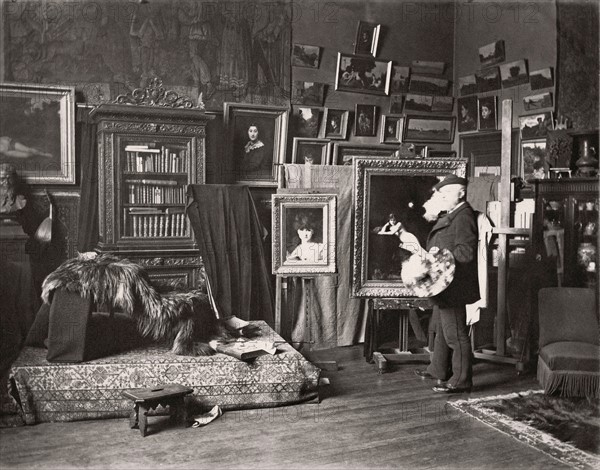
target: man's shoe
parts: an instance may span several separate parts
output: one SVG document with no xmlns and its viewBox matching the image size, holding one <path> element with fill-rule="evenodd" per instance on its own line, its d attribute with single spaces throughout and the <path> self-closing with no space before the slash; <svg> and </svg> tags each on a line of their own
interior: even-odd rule
<svg viewBox="0 0 600 470">
<path fill-rule="evenodd" d="M 425 370 L 419 369 L 415 369 L 414 372 L 415 374 L 423 379 L 437 380 L 437 384 L 442 384 L 443 382 L 442 380 L 438 379 L 430 374 Z"/>
<path fill-rule="evenodd" d="M 472 389 L 472 387 L 456 387 L 449 384 L 445 384 L 441 385 L 437 385 L 432 388 L 433 392 L 444 393 L 470 393 Z"/>
</svg>

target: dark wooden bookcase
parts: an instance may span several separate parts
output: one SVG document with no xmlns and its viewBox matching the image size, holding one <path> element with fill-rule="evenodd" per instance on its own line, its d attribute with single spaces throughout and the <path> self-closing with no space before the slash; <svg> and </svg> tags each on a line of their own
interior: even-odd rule
<svg viewBox="0 0 600 470">
<path fill-rule="evenodd" d="M 194 236 L 185 212 L 187 185 L 205 182 L 206 123 L 213 118 L 197 108 L 168 106 L 164 103 L 138 99 L 139 103 L 128 104 L 124 103 L 103 104 L 94 109 L 90 114 L 97 125 L 98 144 L 99 210 L 99 237 L 98 252 L 115 254 L 146 266 L 153 283 L 161 290 L 184 290 L 196 287 L 199 279 L 201 263 Z"/>
</svg>

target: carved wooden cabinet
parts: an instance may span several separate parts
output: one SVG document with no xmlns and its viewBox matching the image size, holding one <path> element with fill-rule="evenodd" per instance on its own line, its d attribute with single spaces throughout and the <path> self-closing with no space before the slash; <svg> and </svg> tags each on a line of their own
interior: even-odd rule
<svg viewBox="0 0 600 470">
<path fill-rule="evenodd" d="M 201 109 L 173 107 L 150 100 L 151 105 L 140 99 L 140 104 L 101 104 L 90 113 L 97 126 L 98 145 L 99 227 L 99 243 L 96 251 L 127 258 L 146 267 L 154 285 L 161 290 L 184 290 L 197 287 L 200 280 L 201 261 L 196 245 L 194 236 L 185 212 L 187 185 L 205 182 L 205 148 L 206 124 L 213 116 L 206 115 Z"/>
<path fill-rule="evenodd" d="M 595 178 L 575 178 L 535 180 L 536 205 L 533 237 L 535 253 L 539 260 L 547 253 L 558 258 L 557 265 L 560 281 L 563 286 L 598 288 L 598 270 L 600 262 L 598 248 L 600 235 L 599 226 L 599 179 Z"/>
</svg>

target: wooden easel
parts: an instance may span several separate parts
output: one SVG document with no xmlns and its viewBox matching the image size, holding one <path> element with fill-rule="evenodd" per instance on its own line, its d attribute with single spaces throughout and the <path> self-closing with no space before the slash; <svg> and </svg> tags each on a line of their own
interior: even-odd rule
<svg viewBox="0 0 600 470">
<path fill-rule="evenodd" d="M 425 298 L 377 298 L 368 300 L 368 318 L 370 329 L 372 334 L 365 338 L 365 356 L 368 361 L 372 360 L 377 366 L 378 373 L 383 374 L 390 364 L 402 364 L 412 362 L 429 362 L 431 350 L 433 346 L 433 338 L 423 332 L 418 319 L 417 310 L 431 309 L 433 305 L 429 299 Z M 380 320 L 380 314 L 382 310 L 396 310 L 400 312 L 399 325 L 399 347 L 389 352 L 378 351 L 377 339 Z M 416 350 L 409 350 L 408 343 L 409 323 L 417 338 L 428 341 L 428 347 Z"/>
<path fill-rule="evenodd" d="M 502 363 L 515 364 L 519 373 L 524 370 L 529 359 L 526 344 L 519 359 L 506 355 L 506 329 L 508 314 L 507 298 L 508 288 L 509 256 L 510 238 L 515 236 L 524 237 L 531 237 L 531 229 L 511 227 L 510 221 L 511 215 L 511 144 L 512 122 L 512 100 L 507 99 L 502 102 L 501 177 L 498 197 L 501 202 L 500 221 L 499 226 L 494 228 L 492 233 L 498 235 L 498 276 L 496 326 L 495 351 L 488 350 L 474 351 L 475 358 Z"/>
</svg>

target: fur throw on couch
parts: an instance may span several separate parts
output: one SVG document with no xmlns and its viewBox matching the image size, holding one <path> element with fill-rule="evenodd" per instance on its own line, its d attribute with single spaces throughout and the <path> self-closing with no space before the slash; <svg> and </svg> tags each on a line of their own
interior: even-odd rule
<svg viewBox="0 0 600 470">
<path fill-rule="evenodd" d="M 53 291 L 60 289 L 78 293 L 82 297 L 90 298 L 95 304 L 113 308 L 130 316 L 135 320 L 139 333 L 143 336 L 158 341 L 172 342 L 172 352 L 181 355 L 192 355 L 209 352 L 208 350 L 198 351 L 194 349 L 194 338 L 202 338 L 206 340 L 217 332 L 217 321 L 208 301 L 206 293 L 200 290 L 193 290 L 185 293 L 175 292 L 161 295 L 152 285 L 146 272 L 143 267 L 126 259 L 120 259 L 111 255 L 100 255 L 93 257 L 81 253 L 78 257 L 66 261 L 45 279 L 42 286 L 42 298 L 45 303 L 50 303 Z"/>
</svg>

